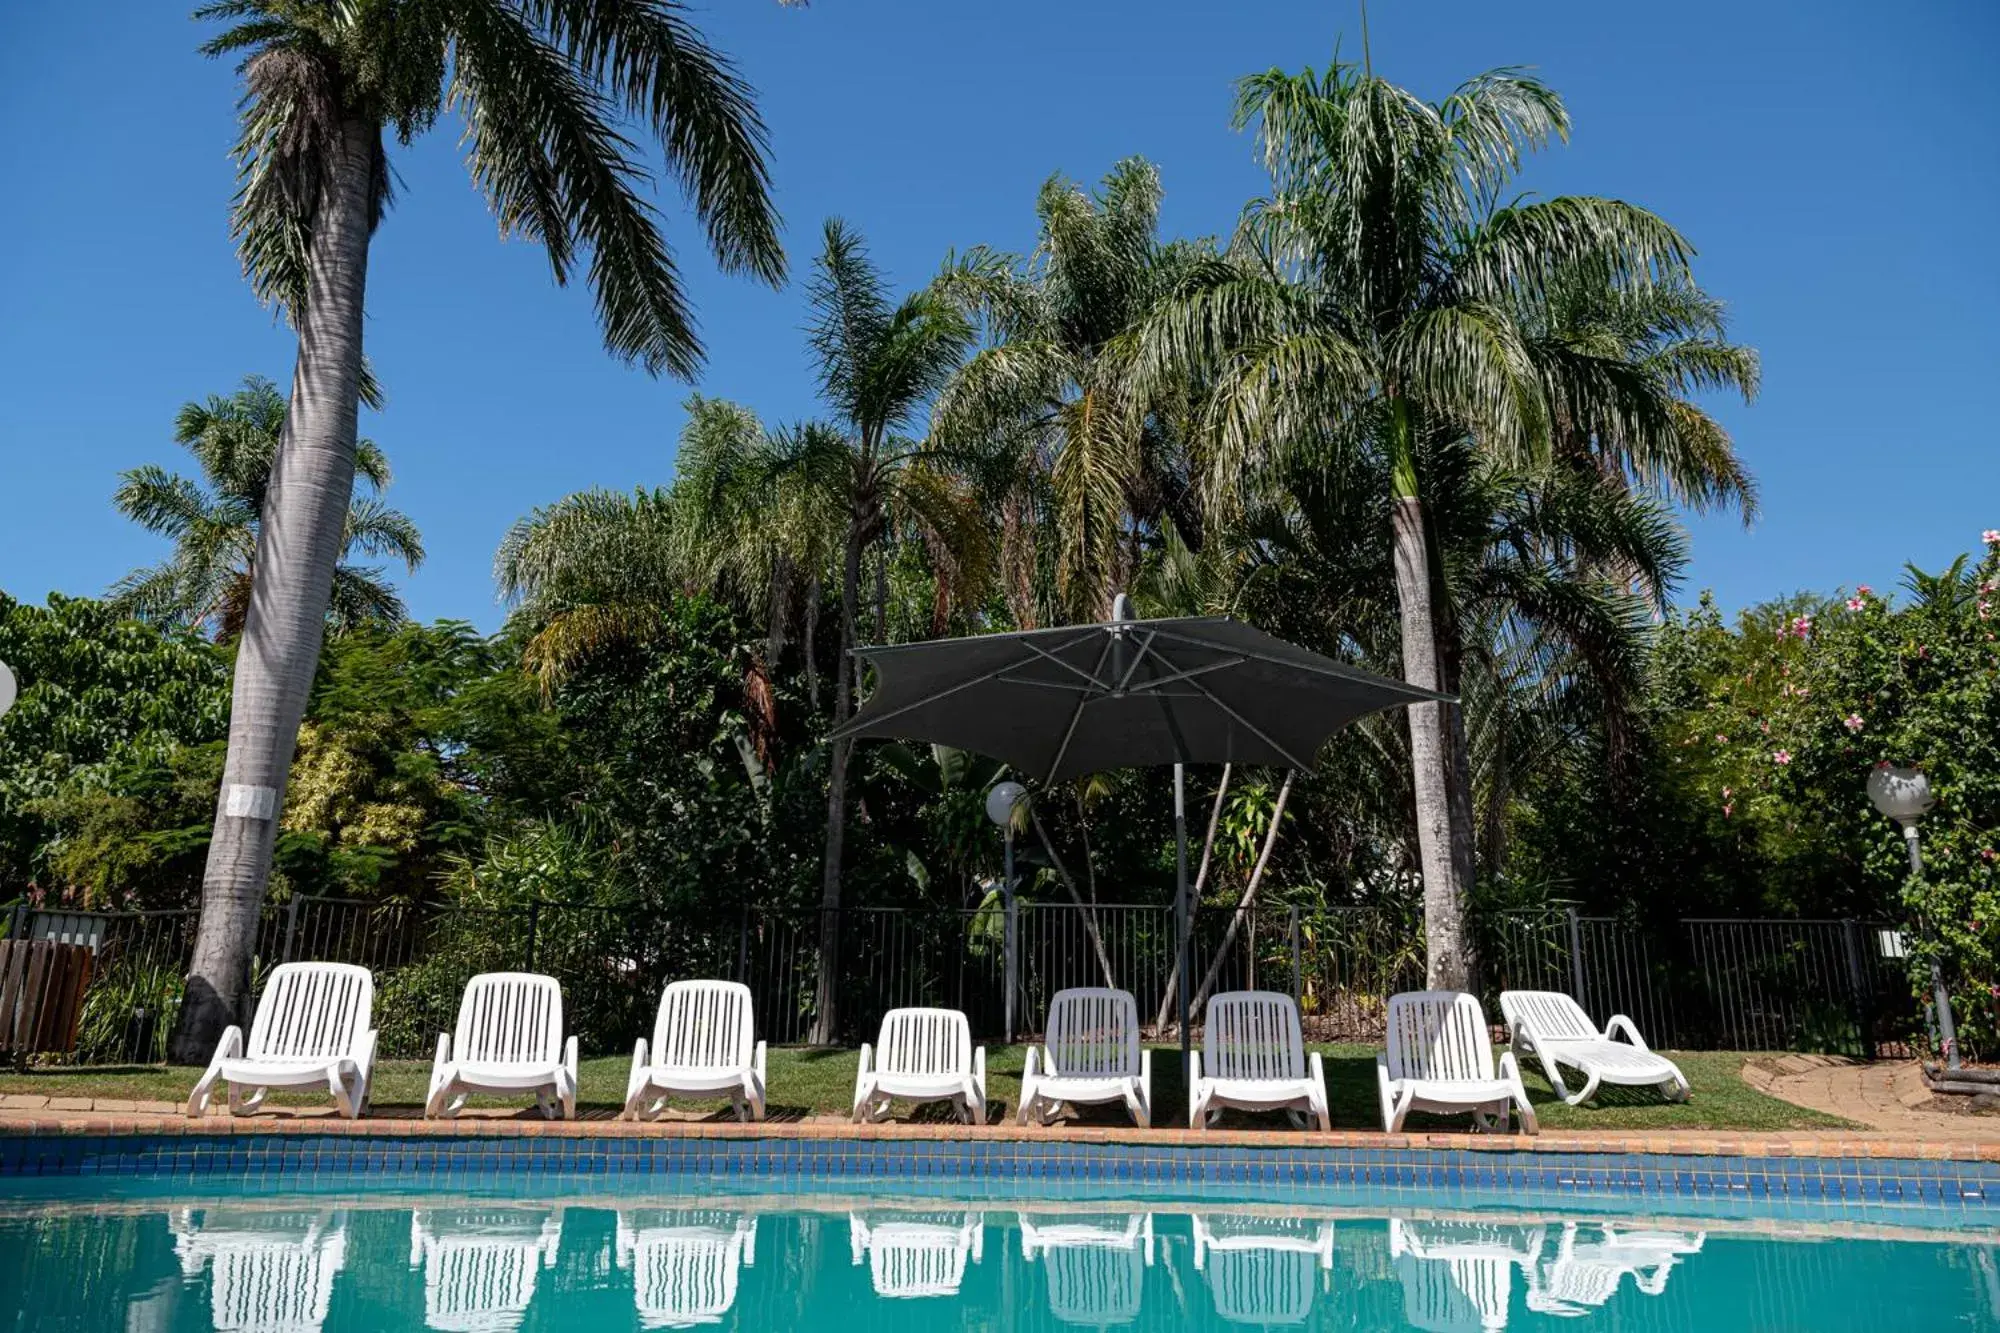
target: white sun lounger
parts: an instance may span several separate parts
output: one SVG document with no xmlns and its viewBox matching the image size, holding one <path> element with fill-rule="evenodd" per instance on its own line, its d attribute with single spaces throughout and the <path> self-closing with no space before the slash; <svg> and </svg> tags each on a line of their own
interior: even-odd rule
<svg viewBox="0 0 2000 1333">
<path fill-rule="evenodd" d="M 1521 1058 L 1537 1057 L 1552 1088 L 1572 1106 L 1588 1100 L 1602 1083 L 1626 1086 L 1657 1086 L 1670 1101 L 1686 1101 L 1691 1092 L 1686 1078 L 1674 1063 L 1651 1051 L 1628 1016 L 1615 1014 L 1601 1031 L 1572 997 L 1561 992 L 1509 991 L 1501 993 L 1501 1008 L 1509 1029 L 1511 1049 Z M 1560 1065 L 1568 1065 L 1584 1074 L 1584 1084 L 1571 1094 L 1560 1073 Z M 1621 1031 L 1627 1040 L 1615 1039 Z"/>
<path fill-rule="evenodd" d="M 1385 1131 L 1398 1133 L 1411 1110 L 1445 1113 L 1472 1113 L 1480 1129 L 1506 1124 L 1510 1109 L 1518 1110 L 1525 1133 L 1538 1133 L 1538 1121 L 1521 1083 L 1514 1053 L 1503 1053 L 1496 1069 L 1483 1010 L 1475 997 L 1464 992 L 1434 991 L 1392 995 L 1387 1014 L 1387 1050 L 1378 1057 L 1378 1090 Z"/>
<path fill-rule="evenodd" d="M 455 1118 L 472 1092 L 506 1094 L 532 1092 L 544 1118 L 574 1118 L 578 1075 L 578 1042 L 574 1034 L 564 1041 L 562 999 L 559 983 L 549 976 L 509 972 L 476 975 L 465 986 L 454 1033 L 439 1035 L 424 1113 L 426 1118 Z"/>
<path fill-rule="evenodd" d="M 1262 991 L 1239 991 L 1214 994 L 1206 1009 L 1202 1051 L 1189 1054 L 1189 1124 L 1199 1130 L 1214 1122 L 1225 1107 L 1256 1111 L 1287 1109 L 1301 1125 L 1306 1115 L 1315 1118 L 1321 1130 L 1332 1128 L 1321 1054 L 1305 1050 L 1297 1004 L 1287 995 Z"/>
<path fill-rule="evenodd" d="M 216 1081 L 227 1082 L 230 1115 L 252 1112 L 261 1105 L 270 1087 L 324 1087 L 331 1093 L 342 1116 L 357 1119 L 368 1106 L 377 1034 L 371 1023 L 373 982 L 369 969 L 354 965 L 319 962 L 284 963 L 273 969 L 258 1006 L 247 1041 L 239 1026 L 227 1027 L 208 1066 L 191 1093 L 186 1112 L 191 1119 L 207 1113 Z"/>
<path fill-rule="evenodd" d="M 878 1121 L 887 1117 L 892 1099 L 900 1098 L 915 1102 L 952 1101 L 962 1118 L 983 1126 L 986 1122 L 986 1063 L 984 1047 L 972 1047 L 967 1017 L 959 1010 L 905 1008 L 891 1010 L 883 1017 L 877 1046 L 861 1045 L 852 1116 L 855 1122 Z"/>
<path fill-rule="evenodd" d="M 210 1273 L 209 1317 L 213 1328 L 220 1331 L 282 1330 L 286 1333 L 317 1333 L 327 1320 L 334 1281 L 345 1265 L 346 1221 L 344 1212 L 281 1212 L 244 1208 L 182 1209 L 168 1219 L 183 1277 L 195 1278 L 206 1268 Z"/>
<path fill-rule="evenodd" d="M 1049 1311 L 1063 1323 L 1102 1327 L 1131 1323 L 1139 1317 L 1143 1295 L 1144 1271 L 1154 1263 L 1155 1239 L 1151 1213 L 1023 1215 L 1019 1217 L 1021 1251 L 1024 1262 L 1040 1261 L 1047 1275 Z"/>
<path fill-rule="evenodd" d="M 1509 1321 L 1515 1266 L 1523 1269 L 1532 1285 L 1545 1240 L 1543 1227 L 1473 1222 L 1415 1221 L 1391 1216 L 1389 1223 L 1390 1252 L 1403 1287 L 1405 1320 L 1428 1333 L 1481 1333 L 1505 1329 Z"/>
<path fill-rule="evenodd" d="M 412 1214 L 410 1266 L 424 1269 L 426 1327 L 448 1333 L 507 1333 L 521 1326 L 533 1298 L 540 1270 L 553 1268 L 558 1258 L 562 1210 L 495 1207 L 415 1210 Z"/>
<path fill-rule="evenodd" d="M 730 1313 L 738 1293 L 741 1268 L 755 1266 L 758 1219 L 751 1215 L 717 1210 L 619 1210 L 614 1235 L 616 1264 L 632 1273 L 635 1304 L 641 1328 L 682 1328 L 721 1322 Z"/>
<path fill-rule="evenodd" d="M 1274 1216 L 1262 1214 L 1196 1214 L 1191 1218 L 1195 1268 L 1204 1274 L 1218 1315 L 1229 1322 L 1265 1325 L 1303 1324 L 1309 1320 L 1320 1274 L 1331 1271 L 1335 1239 L 1333 1221 L 1323 1218 Z"/>
<path fill-rule="evenodd" d="M 939 1215 L 914 1214 L 873 1221 L 859 1213 L 850 1213 L 850 1246 L 853 1265 L 869 1264 L 873 1288 L 878 1296 L 897 1299 L 955 1296 L 960 1291 L 968 1264 L 983 1260 L 984 1217 L 975 1213 Z"/>
<path fill-rule="evenodd" d="M 1101 988 L 1072 988 L 1059 991 L 1050 1003 L 1045 1041 L 1028 1047 L 1017 1119 L 1023 1125 L 1034 1115 L 1048 1124 L 1058 1117 L 1064 1104 L 1098 1104 L 1123 1101 L 1139 1128 L 1150 1126 L 1151 1052 L 1140 1049 L 1138 1004 L 1131 992 Z"/>
<path fill-rule="evenodd" d="M 1663 1294 L 1671 1270 L 1685 1256 L 1701 1252 L 1706 1234 L 1632 1229 L 1612 1224 L 1583 1224 L 1565 1223 L 1554 1257 L 1530 1272 L 1529 1308 L 1540 1313 L 1562 1316 L 1583 1315 L 1608 1303 L 1628 1274 L 1641 1294 L 1656 1296 Z M 1585 1227 L 1598 1233 L 1596 1241 L 1585 1239 Z"/>
<path fill-rule="evenodd" d="M 655 1118 L 664 1107 L 669 1096 L 702 1097 L 727 1096 L 739 1121 L 762 1120 L 766 1109 L 766 1042 L 755 1039 L 751 991 L 742 983 L 719 981 L 681 981 L 668 984 L 662 995 L 650 1048 L 643 1037 L 636 1042 L 622 1117 L 627 1120 Z"/>
</svg>

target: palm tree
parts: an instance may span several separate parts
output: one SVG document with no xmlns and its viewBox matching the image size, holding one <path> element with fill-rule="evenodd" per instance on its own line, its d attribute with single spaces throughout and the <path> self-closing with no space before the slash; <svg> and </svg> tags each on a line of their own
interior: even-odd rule
<svg viewBox="0 0 2000 1333">
<path fill-rule="evenodd" d="M 240 55 L 243 86 L 234 231 L 253 290 L 282 308 L 300 338 L 289 410 L 267 496 L 233 685 L 231 733 L 204 887 L 202 919 L 172 1053 L 181 1061 L 204 1060 L 243 995 L 291 755 L 320 647 L 354 476 L 369 241 L 391 198 L 386 133 L 407 145 L 450 109 L 463 117 L 466 166 L 506 232 L 539 241 L 560 284 L 581 266 L 592 286 L 608 349 L 651 370 L 690 376 L 701 356 L 684 292 L 646 191 L 634 133 L 657 140 L 722 266 L 777 284 L 785 272 L 765 164 L 765 136 L 747 87 L 669 0 L 546 0 L 526 6 L 491 0 L 434 5 L 398 0 L 216 0 L 197 15 L 230 25 L 203 48 L 209 55 Z"/>
<path fill-rule="evenodd" d="M 240 635 L 249 604 L 260 519 L 286 414 L 285 399 L 271 380 L 252 375 L 235 394 L 184 404 L 176 418 L 174 440 L 193 454 L 203 474 L 199 482 L 151 464 L 124 472 L 113 502 L 122 514 L 174 543 L 174 553 L 160 564 L 128 573 L 108 595 L 115 608 L 143 619 L 204 629 L 220 640 Z M 355 556 L 394 557 L 413 574 L 424 558 L 420 535 L 409 518 L 379 498 L 391 480 L 386 456 L 372 440 L 356 442 L 356 477 L 370 493 L 350 499 L 341 550 L 342 562 L 335 568 L 328 614 L 334 628 L 344 631 L 368 620 L 395 621 L 405 618 L 403 602 L 379 569 L 350 563 Z"/>
<path fill-rule="evenodd" d="M 868 552 L 901 524 L 927 534 L 940 581 L 960 584 L 962 597 L 972 601 L 988 565 L 979 510 L 940 452 L 903 433 L 942 389 L 974 343 L 974 326 L 957 305 L 935 290 L 918 291 L 894 303 L 857 234 L 836 218 L 827 222 L 809 291 L 814 317 L 808 333 L 818 364 L 821 393 L 835 421 L 799 427 L 789 438 L 784 470 L 805 479 L 846 515 L 840 564 L 841 642 L 834 696 L 834 726 L 849 719 L 857 684 L 853 651 L 858 641 L 862 568 Z M 821 949 L 814 1040 L 828 1043 L 836 1033 L 842 862 L 851 741 L 835 741 L 830 758 L 827 841 L 823 869 Z"/>
<path fill-rule="evenodd" d="M 1422 461 L 1429 443 L 1469 435 L 1499 460 L 1532 463 L 1550 455 L 1550 419 L 1559 410 L 1582 424 L 1611 423 L 1616 445 L 1669 451 L 1677 441 L 1651 384 L 1581 351 L 1562 363 L 1532 358 L 1520 309 L 1569 275 L 1592 274 L 1612 288 L 1636 288 L 1686 271 L 1688 245 L 1655 215 L 1616 200 L 1568 196 L 1536 202 L 1500 202 L 1525 155 L 1568 133 L 1561 99 L 1534 78 L 1510 69 L 1480 75 L 1434 106 L 1357 67 L 1336 63 L 1326 73 L 1269 71 L 1239 85 L 1237 125 L 1255 124 L 1273 193 L 1249 206 L 1229 258 L 1202 265 L 1148 323 L 1141 368 L 1154 383 L 1195 375 L 1214 384 L 1205 415 L 1209 507 L 1234 505 L 1262 467 L 1281 455 L 1355 437 L 1374 453 L 1387 492 L 1404 678 L 1431 689 L 1447 684 L 1440 658 L 1437 577 L 1425 513 Z M 1466 986 L 1473 962 L 1464 916 L 1473 860 L 1468 776 L 1454 759 L 1455 705 L 1423 704 L 1408 710 L 1431 985 Z"/>
<path fill-rule="evenodd" d="M 1072 617 L 1098 618 L 1108 614 L 1112 593 L 1132 586 L 1140 571 L 1139 532 L 1171 518 L 1184 541 L 1200 545 L 1199 487 L 1189 474 L 1170 395 L 1145 394 L 1133 380 L 1133 331 L 1193 261 L 1215 254 L 1208 242 L 1161 242 L 1157 235 L 1162 188 L 1156 167 L 1136 156 L 1117 163 L 1094 194 L 1057 175 L 1043 184 L 1037 201 L 1038 241 L 1025 259 L 978 247 L 949 262 L 934 286 L 984 325 L 989 341 L 953 377 L 938 400 L 933 432 L 956 448 L 976 447 L 989 463 L 987 488 L 1000 498 L 1006 592 L 1018 628 L 1038 624 L 1036 530 L 1045 528 L 1056 542 L 1055 585 L 1059 609 Z"/>
</svg>

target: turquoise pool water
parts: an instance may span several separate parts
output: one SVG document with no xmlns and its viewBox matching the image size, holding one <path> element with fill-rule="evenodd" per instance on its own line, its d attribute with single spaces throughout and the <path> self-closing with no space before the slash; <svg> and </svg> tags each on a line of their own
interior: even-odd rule
<svg viewBox="0 0 2000 1333">
<path fill-rule="evenodd" d="M 1327 1209 L 1209 1202 L 1125 1208 L 1097 1201 L 1001 1204 L 878 1197 L 586 1197 L 565 1202 L 473 1198 L 298 1195 L 270 1200 L 135 1198 L 123 1203 L 11 1202 L 0 1215 L 0 1329 L 168 1331 L 191 1330 L 596 1330 L 703 1327 L 750 1330 L 1167 1329 L 1685 1330 L 2000 1330 L 2000 1238 L 1987 1231 L 1900 1231 L 1851 1222 L 1747 1223 L 1739 1219 Z"/>
</svg>

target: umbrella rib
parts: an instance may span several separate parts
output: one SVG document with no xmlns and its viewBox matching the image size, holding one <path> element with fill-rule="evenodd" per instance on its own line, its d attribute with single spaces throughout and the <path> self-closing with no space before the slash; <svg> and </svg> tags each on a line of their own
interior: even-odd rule
<svg viewBox="0 0 2000 1333">
<path fill-rule="evenodd" d="M 1195 689 L 1212 704 L 1226 713 L 1283 756 L 1295 769 L 1310 772 L 1314 765 L 1302 761 L 1286 746 L 1279 742 L 1209 690 L 1198 681 L 1191 681 Z"/>
<path fill-rule="evenodd" d="M 859 729 L 865 724 L 872 727 L 970 688 L 1000 678 L 1008 671 L 1016 668 L 1020 663 L 1010 662 L 990 671 L 957 683 L 947 688 L 935 691 L 877 716 L 858 715 L 832 733 L 830 739 L 840 740 L 856 737 Z"/>
<path fill-rule="evenodd" d="M 1131 688 L 1130 693 L 1157 693 L 1157 687 L 1189 679 L 1198 675 L 1242 665 L 1246 659 L 1239 656 L 1229 660 L 1178 670 L 1169 675 L 1152 678 Z M 1182 695 L 1170 697 L 1193 697 Z"/>
<path fill-rule="evenodd" d="M 1052 783 L 1070 747 L 1084 709 L 1092 699 L 1092 695 L 1085 691 L 1079 697 L 1063 736 L 1062 742 L 1050 763 L 1046 780 Z M 1096 664 L 1088 675 L 1094 684 L 1100 684 L 1097 674 L 1102 668 L 1113 642 L 1113 638 L 1107 634 Z M 1061 665 L 1069 666 L 1068 662 Z"/>
<path fill-rule="evenodd" d="M 1332 661 L 1306 662 L 1292 660 L 1232 644 L 1225 646 L 1217 642 L 1161 630 L 1157 634 L 1178 643 L 1236 653 L 1246 659 L 1354 682 L 1388 686 L 1427 700 L 1452 701 L 1453 696 L 1384 677 Z"/>
<path fill-rule="evenodd" d="M 1143 643 L 1139 644 L 1138 651 L 1115 687 L 1119 693 L 1125 692 L 1133 675 L 1142 661 L 1149 655 L 1155 655 L 1152 645 L 1157 635 L 1157 630 L 1147 634 Z"/>
<path fill-rule="evenodd" d="M 1088 672 L 1045 650 L 1032 642 L 1022 641 L 1020 645 L 1033 653 L 1065 669 L 1089 682 L 1091 688 L 1102 691 L 1106 688 L 1105 684 L 1096 673 L 1096 668 Z M 1098 660 L 1101 667 L 1105 653 L 1108 649 L 1109 643 L 1108 637 L 1106 647 L 1101 652 Z"/>
</svg>

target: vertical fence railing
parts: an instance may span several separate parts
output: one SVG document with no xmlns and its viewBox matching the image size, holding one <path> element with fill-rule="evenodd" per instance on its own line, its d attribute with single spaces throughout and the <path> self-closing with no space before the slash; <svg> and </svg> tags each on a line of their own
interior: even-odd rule
<svg viewBox="0 0 2000 1333">
<path fill-rule="evenodd" d="M 1004 917 L 992 909 L 862 907 L 775 913 L 752 907 L 704 918 L 635 921 L 628 912 L 601 906 L 540 901 L 497 909 L 298 897 L 267 908 L 259 924 L 249 1007 L 276 963 L 305 959 L 359 963 L 375 972 L 382 1055 L 422 1059 L 453 1023 L 466 980 L 482 971 L 528 969 L 558 977 L 569 1023 L 592 1054 L 619 1053 L 650 1026 L 661 988 L 674 979 L 729 976 L 751 987 L 762 1034 L 774 1044 L 800 1044 L 817 1037 L 821 940 L 839 939 L 835 1042 L 872 1039 L 886 1010 L 917 1004 L 963 1009 L 983 1039 L 1001 1034 L 1007 1001 Z M 1822 1050 L 1860 1054 L 1906 1051 L 1918 1025 L 1905 962 L 1880 943 L 1882 928 L 1856 921 L 1698 918 L 1648 930 L 1631 921 L 1559 908 L 1494 914 L 1480 922 L 1481 988 L 1497 1020 L 1496 993 L 1507 988 L 1567 990 L 1600 1022 L 1623 1012 L 1659 1047 Z M 1296 996 L 1311 1040 L 1379 1043 L 1390 994 L 1424 987 L 1423 927 L 1414 909 L 1285 907 L 1264 910 L 1200 909 L 1191 918 L 1191 992 L 1200 998 L 1230 989 L 1280 989 Z M 0 920 L 9 936 L 88 946 L 95 963 L 71 1060 L 96 1064 L 162 1061 L 177 1013 L 198 917 L 193 910 L 109 913 L 13 907 Z M 1167 905 L 1020 901 L 1015 927 L 1017 1036 L 1036 1033 L 1056 991 L 1073 986 L 1109 986 L 1135 993 L 1145 1025 L 1169 1039 L 1175 1018 L 1174 913 Z"/>
</svg>

